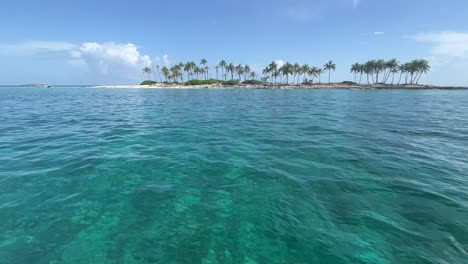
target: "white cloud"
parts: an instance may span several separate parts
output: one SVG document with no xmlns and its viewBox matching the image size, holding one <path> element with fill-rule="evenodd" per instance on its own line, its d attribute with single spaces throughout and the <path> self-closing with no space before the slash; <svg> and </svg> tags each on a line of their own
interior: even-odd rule
<svg viewBox="0 0 468 264">
<path fill-rule="evenodd" d="M 442 32 L 438 33 L 424 33 L 418 34 L 412 38 L 416 40 L 421 42 L 430 43 L 434 45 L 432 48 L 431 53 L 434 55 L 456 57 L 462 57 L 468 55 L 468 33 L 452 32 Z"/>
<path fill-rule="evenodd" d="M 114 42 L 106 43 L 87 42 L 82 44 L 81 45 L 78 51 L 74 51 L 75 58 L 79 54 L 79 58 L 81 58 L 91 70 L 97 70 L 102 74 L 106 75 L 111 73 L 120 74 L 124 74 L 130 77 L 136 75 L 138 75 L 142 68 L 152 65 L 151 59 L 146 55 L 140 53 L 137 46 L 130 43 L 126 44 L 112 43 Z"/>
<path fill-rule="evenodd" d="M 277 59 L 279 60 L 274 60 L 274 61 L 277 65 L 279 69 L 281 67 L 286 63 L 282 60 Z"/>
<path fill-rule="evenodd" d="M 53 58 L 64 62 L 88 74 L 91 78 L 99 80 L 117 79 L 138 80 L 142 77 L 141 69 L 147 66 L 151 66 L 152 62 L 149 56 L 141 53 L 139 47 L 131 43 L 118 43 L 110 42 L 106 43 L 88 42 L 77 44 L 68 42 L 52 41 L 26 41 L 28 42 L 0 44 L 0 55 L 5 56 L 9 56 L 26 57 L 30 58 L 35 57 L 42 61 L 45 58 Z M 168 56 L 164 55 L 162 61 L 169 62 Z"/>
<path fill-rule="evenodd" d="M 431 74 L 426 78 L 430 78 L 433 83 L 444 85 L 468 85 L 464 73 L 468 67 L 468 33 L 460 32 L 447 32 L 425 33 L 421 33 L 410 37 L 410 38 L 419 42 L 429 44 L 430 46 L 429 54 L 425 57 L 430 63 L 432 67 Z"/>
<path fill-rule="evenodd" d="M 385 32 L 377 31 L 372 34 L 377 35 L 381 35 L 385 34 Z"/>
<path fill-rule="evenodd" d="M 360 0 L 352 0 L 352 2 L 353 8 L 357 8 L 359 6 L 360 2 Z"/>
<path fill-rule="evenodd" d="M 171 64 L 171 60 L 170 62 L 169 55 L 167 54 L 165 54 L 162 56 L 162 60 L 158 55 L 155 59 L 155 64 L 159 64 L 158 65 L 162 64 L 164 66 L 170 66 Z"/>
</svg>

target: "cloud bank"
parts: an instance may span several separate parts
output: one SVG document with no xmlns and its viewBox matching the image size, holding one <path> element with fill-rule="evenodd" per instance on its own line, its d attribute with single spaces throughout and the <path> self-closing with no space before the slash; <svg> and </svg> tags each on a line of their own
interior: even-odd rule
<svg viewBox="0 0 468 264">
<path fill-rule="evenodd" d="M 430 45 L 429 56 L 425 57 L 430 61 L 432 68 L 431 74 L 430 72 L 431 79 L 438 80 L 444 80 L 436 83 L 444 85 L 468 85 L 468 83 L 465 77 L 466 70 L 468 67 L 468 33 L 464 32 L 458 32 L 444 31 L 446 32 L 420 33 L 410 37 L 413 40 Z M 450 79 L 446 77 L 450 75 Z"/>
<path fill-rule="evenodd" d="M 106 75 L 111 73 L 116 74 L 123 74 L 130 78 L 137 78 L 141 69 L 147 66 L 151 66 L 152 62 L 149 56 L 140 53 L 137 46 L 130 43 L 126 44 L 86 42 L 81 44 L 78 50 L 74 50 L 70 52 L 71 58 L 72 56 L 71 62 L 75 64 L 80 64 L 92 71 L 97 71 L 101 74 Z"/>
<path fill-rule="evenodd" d="M 109 42 L 105 43 L 89 42 L 78 44 L 66 42 L 44 41 L 29 41 L 27 42 L 12 44 L 0 44 L 0 55 L 5 56 L 21 56 L 28 57 L 35 56 L 47 58 L 53 57 L 62 60 L 68 64 L 86 73 L 96 79 L 107 80 L 118 79 L 137 80 L 141 79 L 141 69 L 147 66 L 151 66 L 153 62 L 148 55 L 142 53 L 139 47 L 131 43 L 119 43 Z M 166 54 L 163 58 L 163 62 L 170 62 Z"/>
<path fill-rule="evenodd" d="M 418 41 L 423 42 L 430 43 L 434 45 L 431 51 L 433 55 L 438 55 L 456 57 L 462 57 L 468 55 L 468 33 L 452 32 L 442 32 L 438 33 L 423 33 L 415 35 L 413 38 Z"/>
</svg>

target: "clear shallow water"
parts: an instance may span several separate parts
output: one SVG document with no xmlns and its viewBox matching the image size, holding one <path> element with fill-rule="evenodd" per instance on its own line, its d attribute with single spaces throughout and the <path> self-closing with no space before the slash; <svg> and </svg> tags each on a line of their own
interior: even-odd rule
<svg viewBox="0 0 468 264">
<path fill-rule="evenodd" d="M 63 88 L 46 89 L 0 88 L 0 263 L 466 263 L 468 254 L 468 91 L 435 91 L 239 90 L 146 90 Z"/>
</svg>

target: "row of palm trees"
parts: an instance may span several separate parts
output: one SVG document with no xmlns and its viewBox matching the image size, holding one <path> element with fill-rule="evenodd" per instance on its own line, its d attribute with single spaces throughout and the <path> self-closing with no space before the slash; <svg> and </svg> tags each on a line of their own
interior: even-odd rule
<svg viewBox="0 0 468 264">
<path fill-rule="evenodd" d="M 403 76 L 404 78 L 404 84 L 418 84 L 420 78 L 430 70 L 430 66 L 428 61 L 423 59 L 417 60 L 413 60 L 407 63 L 401 64 L 395 59 L 392 59 L 387 61 L 381 59 L 377 60 L 370 60 L 362 64 L 356 63 L 351 66 L 351 73 L 355 74 L 355 83 L 361 83 L 363 75 L 366 75 L 367 83 L 382 84 L 395 83 L 395 76 L 399 75 L 397 84 L 401 84 Z M 358 74 L 359 76 L 359 82 L 358 79 Z"/>
<path fill-rule="evenodd" d="M 146 67 L 142 70 L 150 80 L 150 75 L 153 71 L 155 74 L 155 80 L 158 79 L 155 73 L 157 73 L 161 82 L 162 82 L 159 72 L 164 76 L 165 81 L 184 82 L 184 72 L 188 80 L 197 79 L 202 79 L 206 80 L 212 77 L 209 72 L 210 68 L 207 64 L 208 63 L 206 59 L 201 59 L 199 66 L 193 61 L 185 63 L 181 63 L 174 65 L 171 67 L 164 66 L 159 71 L 159 65 L 157 66 L 157 70 Z M 216 79 L 219 79 L 220 72 L 223 80 L 227 80 L 228 76 L 233 80 L 235 75 L 239 81 L 251 79 L 257 79 L 257 73 L 251 70 L 250 65 L 235 65 L 231 63 L 229 65 L 226 61 L 222 60 L 219 64 L 215 66 L 216 74 Z"/>
<path fill-rule="evenodd" d="M 311 78 L 311 83 L 316 77 L 321 83 L 321 75 L 326 72 L 329 72 L 328 81 L 331 82 L 331 72 L 336 70 L 336 64 L 331 60 L 322 67 L 311 67 L 306 64 L 301 66 L 298 63 L 292 64 L 288 62 L 280 66 L 277 62 L 273 61 L 263 71 L 263 75 L 262 80 L 274 84 L 278 83 L 278 79 L 282 82 L 289 84 L 292 76 L 292 83 L 299 84 L 302 80 L 302 83 L 310 81 L 306 78 Z M 151 72 L 155 74 L 154 79 L 162 82 L 161 73 L 165 81 L 184 82 L 184 71 L 188 80 L 195 79 L 207 79 L 211 77 L 206 59 L 201 59 L 199 66 L 193 61 L 185 63 L 180 63 L 169 67 L 165 66 L 161 68 L 157 65 L 157 70 L 146 67 L 142 70 L 147 76 L 149 81 Z M 221 74 L 222 79 L 226 81 L 230 77 L 231 81 L 236 77 L 240 82 L 248 80 L 255 80 L 259 77 L 255 71 L 252 71 L 249 65 L 235 65 L 231 63 L 227 63 L 225 60 L 221 60 L 215 67 L 217 80 Z"/>
<path fill-rule="evenodd" d="M 398 84 L 400 84 L 404 76 L 404 84 L 418 84 L 419 80 L 423 74 L 427 73 L 430 69 L 428 61 L 423 59 L 401 64 L 395 59 L 387 60 L 370 60 L 363 64 L 357 63 L 353 64 L 350 71 L 355 74 L 355 83 L 362 83 L 362 77 L 366 75 L 368 84 L 389 83 L 394 84 L 395 80 L 395 75 L 399 74 Z M 284 83 L 288 84 L 313 83 L 317 77 L 319 83 L 321 83 L 321 77 L 324 73 L 328 73 L 328 83 L 331 83 L 331 73 L 336 70 L 336 64 L 330 60 L 321 67 L 305 65 L 293 64 L 288 62 L 282 63 L 274 61 L 264 68 L 261 80 L 273 84 Z M 198 65 L 193 61 L 176 64 L 170 67 L 165 66 L 160 69 L 159 65 L 156 66 L 157 70 L 146 67 L 142 70 L 150 80 L 150 74 L 154 73 L 154 80 L 163 81 L 161 75 L 164 77 L 165 81 L 184 82 L 184 74 L 188 80 L 199 79 L 211 79 L 210 68 L 206 59 L 201 59 Z M 229 77 L 232 81 L 236 78 L 240 82 L 250 80 L 255 80 L 259 77 L 255 71 L 252 71 L 249 65 L 237 65 L 221 60 L 214 68 L 216 72 L 216 80 L 221 74 L 221 79 L 226 81 Z"/>
<path fill-rule="evenodd" d="M 288 62 L 283 64 L 282 66 L 279 66 L 277 62 L 273 61 L 268 66 L 263 69 L 263 73 L 266 77 L 262 78 L 266 81 L 269 81 L 274 84 L 278 83 L 278 77 L 280 80 L 280 82 L 285 82 L 289 85 L 290 77 L 292 77 L 292 82 L 297 84 L 302 83 L 313 83 L 316 77 L 321 83 L 321 77 L 325 72 L 329 72 L 328 81 L 330 84 L 331 80 L 331 72 L 336 70 L 336 64 L 331 60 L 322 67 L 310 66 L 307 64 L 301 66 L 298 63 L 292 64 Z"/>
</svg>

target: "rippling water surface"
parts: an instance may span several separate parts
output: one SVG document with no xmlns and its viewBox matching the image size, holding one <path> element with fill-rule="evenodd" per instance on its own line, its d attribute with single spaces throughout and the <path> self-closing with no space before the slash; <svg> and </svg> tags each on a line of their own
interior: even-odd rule
<svg viewBox="0 0 468 264">
<path fill-rule="evenodd" d="M 402 91 L 274 90 L 151 90 L 71 88 L 38 89 L 40 88 L 0 88 L 0 263 L 331 263 L 468 263 L 468 91 Z"/>
</svg>

